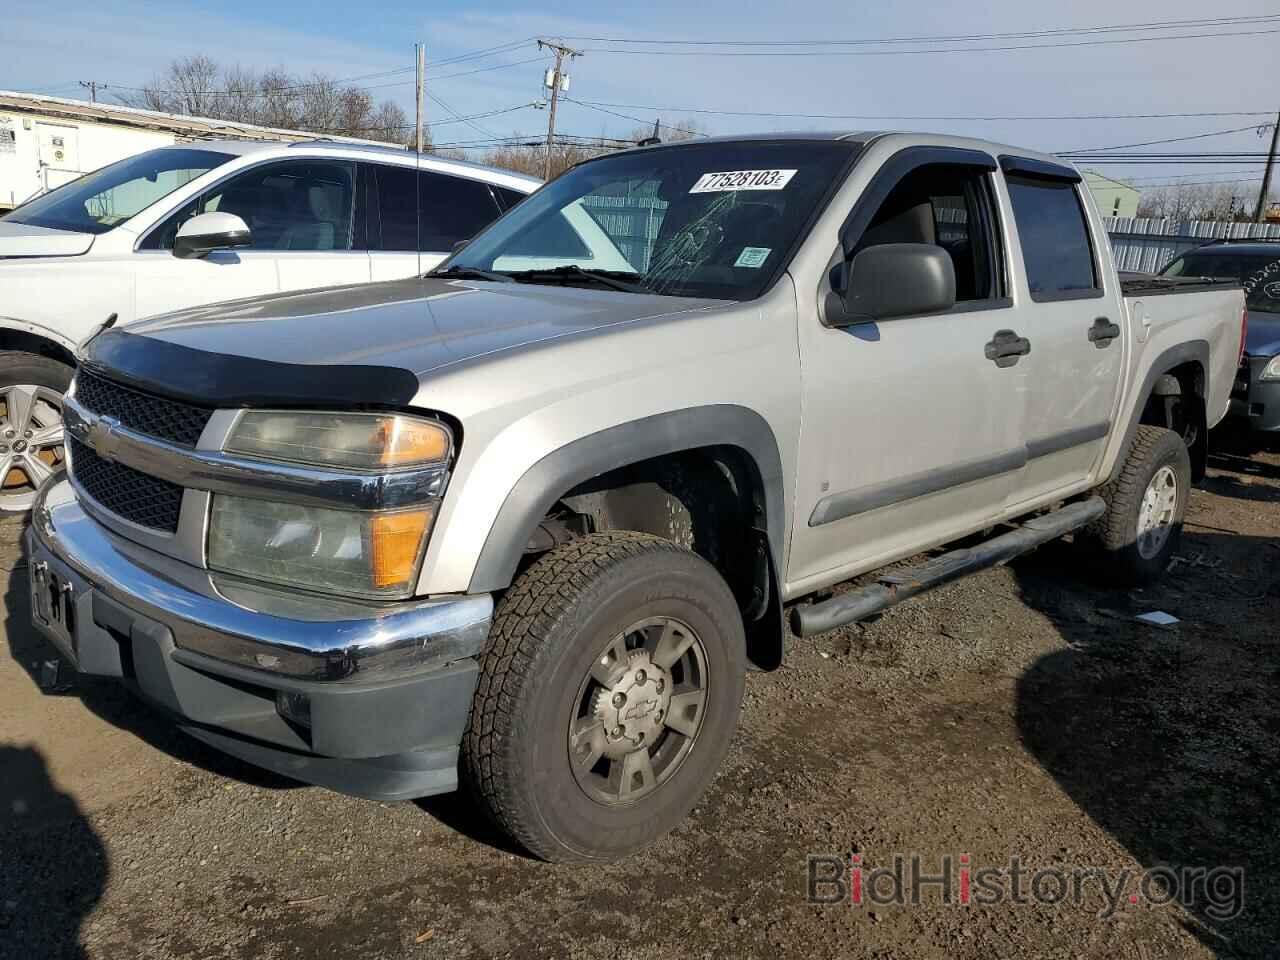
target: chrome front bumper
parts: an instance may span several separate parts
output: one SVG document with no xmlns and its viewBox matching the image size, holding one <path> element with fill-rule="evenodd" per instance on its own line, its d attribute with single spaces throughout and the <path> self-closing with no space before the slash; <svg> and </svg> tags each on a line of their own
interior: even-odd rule
<svg viewBox="0 0 1280 960">
<path fill-rule="evenodd" d="M 392 801 L 455 789 L 458 750 L 478 676 L 477 660 L 493 614 L 488 594 L 375 606 L 268 590 L 191 567 L 116 536 L 84 512 L 65 479 L 46 486 L 37 499 L 27 537 L 33 623 L 81 675 L 119 681 L 174 716 L 181 728 L 216 748 L 291 777 L 361 796 Z"/>
<path fill-rule="evenodd" d="M 487 635 L 494 605 L 489 595 L 376 605 L 277 591 L 192 568 L 112 534 L 83 511 L 66 479 L 43 488 L 32 513 L 32 544 L 43 547 L 87 582 L 93 590 L 168 627 L 178 649 L 227 663 L 292 678 L 331 681 L 391 679 L 410 675 L 478 654 Z"/>
</svg>

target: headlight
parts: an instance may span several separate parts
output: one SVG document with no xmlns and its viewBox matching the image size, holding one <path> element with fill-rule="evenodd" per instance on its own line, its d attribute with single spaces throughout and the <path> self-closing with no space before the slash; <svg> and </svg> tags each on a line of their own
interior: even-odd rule
<svg viewBox="0 0 1280 960">
<path fill-rule="evenodd" d="M 383 510 L 356 510 L 272 501 L 217 493 L 212 498 L 207 564 L 214 570 L 283 585 L 379 600 L 410 596 L 438 504 L 435 500 Z M 340 472 L 396 473 L 410 469 L 443 471 L 453 448 L 450 430 L 436 421 L 396 414 L 350 414 L 253 411 L 242 414 L 224 445 L 225 452 L 265 460 L 309 465 Z"/>
<path fill-rule="evenodd" d="M 274 460 L 347 469 L 376 471 L 447 460 L 452 442 L 448 429 L 434 421 L 394 414 L 345 414 L 250 411 L 241 415 L 223 447 L 227 452 Z"/>
<path fill-rule="evenodd" d="M 1264 366 L 1259 376 L 1259 380 L 1280 380 L 1280 355 L 1271 358 L 1269 362 Z"/>
</svg>

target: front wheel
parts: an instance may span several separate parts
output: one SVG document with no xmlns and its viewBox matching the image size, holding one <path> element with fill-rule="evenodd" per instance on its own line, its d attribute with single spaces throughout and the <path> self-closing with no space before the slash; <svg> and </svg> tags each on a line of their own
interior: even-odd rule
<svg viewBox="0 0 1280 960">
<path fill-rule="evenodd" d="M 640 533 L 612 532 L 585 537 L 550 551 L 524 573 L 501 602 L 481 662 L 481 674 L 461 757 L 464 780 L 500 828 L 539 858 L 554 861 L 617 859 L 660 838 L 682 820 L 714 778 L 736 726 L 744 685 L 745 643 L 740 613 L 727 583 L 704 559 L 668 541 Z"/>
<path fill-rule="evenodd" d="M 62 398 L 69 386 L 73 373 L 72 368 L 47 357 L 16 351 L 0 351 L 0 514 L 20 514 L 30 511 L 40 485 L 64 468 L 65 458 L 62 411 Z"/>
</svg>

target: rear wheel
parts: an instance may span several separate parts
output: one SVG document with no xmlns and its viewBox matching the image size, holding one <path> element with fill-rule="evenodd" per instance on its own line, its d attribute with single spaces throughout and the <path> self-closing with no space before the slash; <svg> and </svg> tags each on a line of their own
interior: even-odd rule
<svg viewBox="0 0 1280 960">
<path fill-rule="evenodd" d="M 1101 552 L 1105 577 L 1123 585 L 1150 583 L 1163 573 L 1177 549 L 1191 486 L 1191 470 L 1189 454 L 1181 436 L 1165 428 L 1143 425 L 1138 428 L 1119 475 L 1101 491 L 1108 509 L 1090 531 L 1093 543 Z"/>
<path fill-rule="evenodd" d="M 744 683 L 745 643 L 740 613 L 731 591 L 717 571 L 697 555 L 657 536 L 615 531 L 585 537 L 550 551 L 521 576 L 501 603 L 481 663 L 481 677 L 463 747 L 463 776 L 496 823 L 535 856 L 554 861 L 616 859 L 656 840 L 678 824 L 713 780 L 736 726 Z"/>
<path fill-rule="evenodd" d="M 65 457 L 62 412 L 62 399 L 74 373 L 71 368 L 50 358 L 19 352 L 0 352 L 0 513 L 25 513 L 31 509 L 38 489 L 47 480 L 64 469 Z"/>
</svg>

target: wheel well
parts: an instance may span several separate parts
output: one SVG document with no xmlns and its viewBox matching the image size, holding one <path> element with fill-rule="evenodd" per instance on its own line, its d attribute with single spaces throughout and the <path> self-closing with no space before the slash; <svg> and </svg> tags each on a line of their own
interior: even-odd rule
<svg viewBox="0 0 1280 960">
<path fill-rule="evenodd" d="M 40 335 L 10 328 L 0 328 L 0 350 L 9 351 L 18 351 L 47 357 L 73 367 L 77 364 L 72 353 L 59 343 Z"/>
<path fill-rule="evenodd" d="M 1168 428 L 1181 435 L 1187 446 L 1191 460 L 1193 481 L 1198 483 L 1204 478 L 1207 462 L 1207 416 L 1205 402 L 1205 370 L 1198 361 L 1189 361 L 1170 369 L 1157 379 L 1147 400 L 1139 423 Z"/>
<path fill-rule="evenodd" d="M 678 452 L 622 466 L 595 477 L 562 494 L 526 546 L 525 564 L 553 546 L 582 535 L 609 530 L 629 530 L 653 534 L 695 551 L 715 567 L 729 584 L 743 613 L 750 661 L 760 669 L 773 669 L 781 662 L 782 613 L 768 541 L 764 484 L 754 460 L 741 448 L 719 445 Z"/>
</svg>

